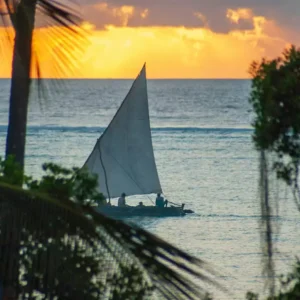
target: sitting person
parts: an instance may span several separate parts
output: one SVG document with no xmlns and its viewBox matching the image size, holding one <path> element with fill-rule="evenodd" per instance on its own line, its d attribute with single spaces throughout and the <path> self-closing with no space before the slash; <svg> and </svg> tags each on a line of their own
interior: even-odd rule
<svg viewBox="0 0 300 300">
<path fill-rule="evenodd" d="M 139 202 L 138 206 L 136 207 L 144 207 L 144 206 L 143 202 Z"/>
<path fill-rule="evenodd" d="M 158 193 L 156 198 L 156 202 L 155 203 L 157 207 L 159 207 L 163 208 L 165 204 L 164 202 L 164 198 L 162 197 L 160 193 Z"/>
<path fill-rule="evenodd" d="M 125 207 L 126 205 L 126 198 L 125 200 L 126 194 L 124 193 L 122 193 L 120 198 L 118 200 L 118 207 Z"/>
</svg>

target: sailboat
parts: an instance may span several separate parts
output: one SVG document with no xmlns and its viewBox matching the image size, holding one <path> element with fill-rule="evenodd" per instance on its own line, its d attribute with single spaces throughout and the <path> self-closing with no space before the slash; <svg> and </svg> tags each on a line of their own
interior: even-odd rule
<svg viewBox="0 0 300 300">
<path fill-rule="evenodd" d="M 109 216 L 114 217 L 153 216 L 181 216 L 185 214 L 184 205 L 170 205 L 166 207 L 146 206 L 145 205 L 120 207 L 111 205 L 110 199 L 120 197 L 123 192 L 126 196 L 139 195 L 146 195 L 155 193 L 162 193 L 162 190 L 157 170 L 153 149 L 149 115 L 146 73 L 146 63 L 132 85 L 128 93 L 109 125 L 97 141 L 93 150 L 86 161 L 84 165 L 90 173 L 98 175 L 98 184 L 99 190 L 108 200 L 107 205 L 99 205 L 96 210 Z"/>
</svg>

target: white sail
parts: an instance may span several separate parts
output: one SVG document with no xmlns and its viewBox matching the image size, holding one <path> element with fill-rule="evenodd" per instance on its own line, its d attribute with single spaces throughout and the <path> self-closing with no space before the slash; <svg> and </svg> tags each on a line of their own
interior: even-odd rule
<svg viewBox="0 0 300 300">
<path fill-rule="evenodd" d="M 113 119 L 102 135 L 98 140 L 92 152 L 84 165 L 90 172 L 98 175 L 99 189 L 106 197 L 112 198 L 119 197 L 123 191 L 127 195 L 148 194 L 161 192 L 161 187 L 157 171 L 153 150 L 149 117 L 148 99 L 145 64 L 140 73 L 134 82 L 130 90 Z"/>
</svg>

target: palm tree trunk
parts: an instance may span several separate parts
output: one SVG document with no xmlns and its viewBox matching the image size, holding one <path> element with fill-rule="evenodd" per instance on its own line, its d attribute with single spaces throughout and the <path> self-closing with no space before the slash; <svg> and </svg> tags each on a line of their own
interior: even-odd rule
<svg viewBox="0 0 300 300">
<path fill-rule="evenodd" d="M 14 156 L 17 163 L 24 167 L 27 117 L 28 106 L 30 85 L 31 81 L 30 76 L 32 49 L 32 39 L 34 26 L 35 14 L 36 0 L 21 0 L 14 15 L 11 16 L 15 30 L 15 37 L 13 57 L 12 68 L 11 91 L 10 92 L 10 104 L 8 128 L 6 144 L 6 158 L 10 155 Z"/>
<path fill-rule="evenodd" d="M 10 97 L 10 104 L 8 128 L 6 146 L 6 158 L 10 155 L 14 156 L 17 163 L 24 169 L 27 116 L 30 85 L 31 81 L 30 77 L 32 48 L 32 41 L 35 17 L 36 0 L 21 0 L 13 14 L 10 16 L 15 30 L 15 36 L 13 56 L 12 67 L 12 73 Z M 20 255 L 19 250 L 20 246 L 21 220 L 16 218 L 14 226 L 10 228 L 10 234 L 8 240 L 3 240 L 5 236 L 1 236 L 0 244 L 4 246 L 4 252 L 9 254 L 9 260 L 6 260 L 5 265 L 6 269 L 4 274 L 0 274 L 2 280 L 4 295 L 9 289 L 13 289 L 17 294 L 19 285 L 19 261 Z"/>
</svg>

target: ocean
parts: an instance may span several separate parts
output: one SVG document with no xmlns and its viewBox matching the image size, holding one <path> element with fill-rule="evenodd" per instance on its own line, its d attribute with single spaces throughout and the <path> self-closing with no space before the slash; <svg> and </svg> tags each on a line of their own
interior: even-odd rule
<svg viewBox="0 0 300 300">
<path fill-rule="evenodd" d="M 253 114 L 248 101 L 251 85 L 250 80 L 148 80 L 148 87 L 150 114 L 154 149 L 158 171 L 164 193 L 169 201 L 185 203 L 186 208 L 194 210 L 196 213 L 178 218 L 138 219 L 134 221 L 144 228 L 192 254 L 208 262 L 223 276 L 219 280 L 234 294 L 229 296 L 221 296 L 214 290 L 210 291 L 219 299 L 245 299 L 245 293 L 249 290 L 262 293 L 264 286 L 264 278 L 261 274 L 261 255 L 259 228 L 259 219 L 260 209 L 258 187 L 258 154 L 254 149 L 251 137 L 253 131 L 251 125 Z M 47 80 L 46 84 L 51 92 L 46 93 L 45 99 L 38 98 L 35 87 L 30 101 L 29 122 L 26 151 L 26 172 L 37 177 L 41 175 L 41 163 L 50 161 L 69 167 L 74 166 L 82 166 L 93 148 L 96 141 L 110 121 L 130 88 L 132 80 L 66 80 L 58 81 Z M 300 225 L 299 215 L 291 198 L 280 202 L 278 214 L 272 219 L 277 229 L 275 237 L 277 270 L 280 274 L 289 271 L 300 248 L 298 241 Z M 9 80 L 0 80 L 0 155 L 4 156 L 8 114 Z M 127 203 L 137 203 L 141 198 L 145 205 L 151 203 L 147 196 L 127 198 Z M 151 200 L 155 200 L 155 195 L 150 195 Z"/>
</svg>

